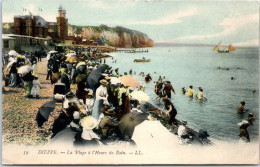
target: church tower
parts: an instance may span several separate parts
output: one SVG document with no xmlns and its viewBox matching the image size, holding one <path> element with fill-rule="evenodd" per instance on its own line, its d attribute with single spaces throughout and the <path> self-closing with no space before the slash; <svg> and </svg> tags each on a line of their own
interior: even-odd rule
<svg viewBox="0 0 260 167">
<path fill-rule="evenodd" d="M 61 4 L 58 9 L 57 25 L 58 34 L 58 38 L 64 43 L 67 37 L 68 33 L 68 19 L 66 17 L 66 10 L 62 8 Z"/>
</svg>

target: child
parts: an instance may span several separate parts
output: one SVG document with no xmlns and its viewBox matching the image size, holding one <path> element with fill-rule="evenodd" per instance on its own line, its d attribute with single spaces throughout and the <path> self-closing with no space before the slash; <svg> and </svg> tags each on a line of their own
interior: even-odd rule
<svg viewBox="0 0 260 167">
<path fill-rule="evenodd" d="M 33 81 L 32 82 L 33 85 L 31 90 L 31 94 L 33 97 L 38 99 L 40 95 L 40 91 L 41 85 L 37 76 L 35 76 Z"/>
</svg>

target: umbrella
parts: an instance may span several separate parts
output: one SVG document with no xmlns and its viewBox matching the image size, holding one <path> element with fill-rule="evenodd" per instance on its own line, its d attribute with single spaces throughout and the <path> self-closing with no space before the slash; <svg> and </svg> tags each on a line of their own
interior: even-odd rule
<svg viewBox="0 0 260 167">
<path fill-rule="evenodd" d="M 21 74 L 22 77 L 29 73 L 29 72 L 33 71 L 33 68 L 27 65 L 26 65 L 24 66 L 23 66 L 18 69 L 18 73 Z"/>
<path fill-rule="evenodd" d="M 134 99 L 139 101 L 139 102 L 143 101 L 147 101 L 145 102 L 149 101 L 149 97 L 145 92 L 141 91 L 133 91 L 130 95 L 130 99 Z"/>
<path fill-rule="evenodd" d="M 89 88 L 93 89 L 99 82 L 100 78 L 102 75 L 99 69 L 95 69 L 97 70 L 93 70 L 89 75 L 87 79 L 87 84 L 88 88 Z"/>
<path fill-rule="evenodd" d="M 170 144 L 174 143 L 174 144 L 178 143 L 179 140 L 177 136 L 176 136 L 172 133 L 158 121 L 145 121 L 143 122 L 137 126 L 136 126 L 132 137 L 132 141 L 133 139 L 137 145 L 141 145 L 143 146 L 145 145 L 150 146 L 156 144 Z"/>
<path fill-rule="evenodd" d="M 57 51 L 50 51 L 47 56 L 47 60 L 49 60 L 52 53 L 57 53 Z"/>
<path fill-rule="evenodd" d="M 42 127 L 43 123 L 47 121 L 51 112 L 53 112 L 55 108 L 55 101 L 51 101 L 47 102 L 40 107 L 36 116 L 36 120 L 38 125 L 38 127 Z"/>
<path fill-rule="evenodd" d="M 136 88 L 140 86 L 140 85 L 139 81 L 135 78 L 130 76 L 124 75 L 126 76 L 123 76 L 119 78 L 124 86 L 128 86 L 132 88 Z"/>
<path fill-rule="evenodd" d="M 112 85 L 120 84 L 121 82 L 121 80 L 116 77 L 111 77 L 110 81 Z"/>
<path fill-rule="evenodd" d="M 69 53 L 64 56 L 68 57 L 71 57 L 76 55 L 76 53 Z"/>
<path fill-rule="evenodd" d="M 9 56 L 17 56 L 19 54 L 14 50 L 10 50 L 8 53 Z"/>
<path fill-rule="evenodd" d="M 68 57 L 65 61 L 71 63 L 72 64 L 77 63 L 77 58 L 74 56 L 70 56 L 72 57 Z"/>
<path fill-rule="evenodd" d="M 54 136 L 50 141 L 50 145 L 52 145 L 56 147 L 58 146 L 56 145 L 64 146 L 65 143 L 66 147 L 71 146 L 73 146 L 73 143 L 75 139 L 74 140 L 75 134 L 75 132 L 74 132 L 68 127 L 63 130 L 57 133 L 58 134 Z"/>
<path fill-rule="evenodd" d="M 100 69 L 101 73 L 102 73 L 110 67 L 106 64 L 102 64 L 98 66 L 97 69 Z"/>
<path fill-rule="evenodd" d="M 143 122 L 144 120 L 148 120 L 147 115 L 144 113 L 136 112 L 133 112 L 129 113 L 123 116 L 121 120 L 120 121 L 118 126 L 122 134 L 128 136 L 130 138 L 132 137 L 135 127 L 136 126 Z"/>
</svg>

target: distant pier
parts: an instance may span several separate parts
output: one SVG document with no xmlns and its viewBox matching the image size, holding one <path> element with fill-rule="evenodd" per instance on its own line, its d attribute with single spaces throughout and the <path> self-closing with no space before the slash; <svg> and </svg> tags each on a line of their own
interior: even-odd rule
<svg viewBox="0 0 260 167">
<path fill-rule="evenodd" d="M 132 53 L 148 53 L 149 52 L 148 49 L 115 49 L 115 52 L 119 52 Z"/>
</svg>

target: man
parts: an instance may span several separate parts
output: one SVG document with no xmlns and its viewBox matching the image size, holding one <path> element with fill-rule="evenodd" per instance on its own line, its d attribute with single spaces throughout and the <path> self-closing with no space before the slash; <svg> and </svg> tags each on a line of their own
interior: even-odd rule
<svg viewBox="0 0 260 167">
<path fill-rule="evenodd" d="M 171 98 L 171 91 L 175 94 L 176 94 L 174 88 L 172 86 L 170 81 L 166 81 L 166 84 L 163 89 L 164 95 L 165 93 L 167 97 L 170 98 Z"/>
<path fill-rule="evenodd" d="M 119 77 L 119 69 L 117 68 L 116 67 L 114 75 L 115 77 Z"/>
<path fill-rule="evenodd" d="M 203 90 L 200 86 L 199 89 L 199 93 L 195 96 L 199 99 L 197 100 L 203 100 L 203 99 L 207 100 L 207 99 L 204 93 L 203 94 Z"/>
<path fill-rule="evenodd" d="M 187 94 L 189 97 L 193 97 L 193 92 L 194 94 L 193 90 L 193 86 L 191 85 L 189 89 L 187 90 Z"/>
<path fill-rule="evenodd" d="M 70 81 L 68 75 L 66 73 L 67 71 L 66 67 L 62 67 L 59 71 L 61 73 L 61 77 L 60 80 L 61 78 L 61 83 L 64 83 L 66 88 L 65 94 L 66 93 L 70 92 L 71 88 L 70 90 Z"/>
<path fill-rule="evenodd" d="M 147 74 L 145 78 L 146 83 L 147 82 L 150 82 L 152 79 L 150 75 L 151 74 Z"/>
<path fill-rule="evenodd" d="M 238 108 L 238 113 L 244 113 L 245 111 L 245 102 L 243 101 L 241 102 L 240 103 L 240 104 Z"/>
<path fill-rule="evenodd" d="M 52 71 L 53 65 L 51 61 L 48 61 L 47 66 L 47 75 L 46 80 L 48 80 L 52 78 Z"/>
<path fill-rule="evenodd" d="M 104 117 L 100 122 L 99 125 L 99 129 L 101 129 L 102 134 L 101 139 L 106 139 L 110 136 L 114 134 L 116 131 L 117 125 L 118 127 L 118 122 L 114 119 L 117 119 L 113 116 L 115 116 L 115 111 L 111 109 L 109 109 L 103 112 L 105 116 Z"/>
</svg>

